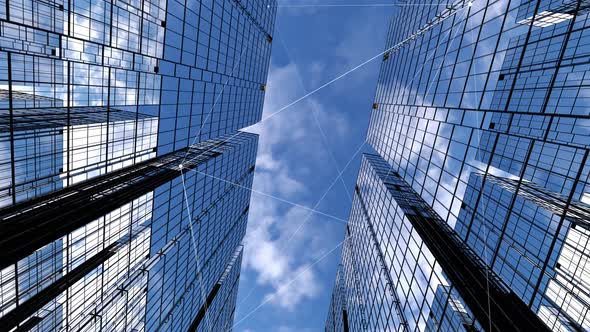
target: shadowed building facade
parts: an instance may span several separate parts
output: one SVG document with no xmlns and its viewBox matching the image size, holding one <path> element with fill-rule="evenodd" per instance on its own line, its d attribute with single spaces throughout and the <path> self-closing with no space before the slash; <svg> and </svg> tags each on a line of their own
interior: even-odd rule
<svg viewBox="0 0 590 332">
<path fill-rule="evenodd" d="M 580 0 L 536 1 L 482 1 L 442 3 L 438 6 L 399 6 L 391 21 L 366 140 L 376 153 L 365 155 L 362 162 L 326 326 L 327 331 L 387 330 L 410 331 L 471 331 L 536 330 L 581 331 L 590 329 L 589 239 L 590 170 L 589 149 L 590 139 L 587 58 L 590 54 L 589 2 Z"/>
<path fill-rule="evenodd" d="M 230 0 L 62 1 L 0 0 L 0 253 L 0 331 L 183 331 L 211 331 L 232 329 L 242 255 L 242 240 L 245 233 L 258 139 L 256 135 L 238 131 L 261 120 L 276 8 L 276 1 Z"/>
</svg>

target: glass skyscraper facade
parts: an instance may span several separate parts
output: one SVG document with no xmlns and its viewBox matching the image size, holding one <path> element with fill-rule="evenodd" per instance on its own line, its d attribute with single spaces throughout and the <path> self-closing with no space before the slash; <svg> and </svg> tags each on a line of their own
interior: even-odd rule
<svg viewBox="0 0 590 332">
<path fill-rule="evenodd" d="M 589 67 L 590 45 L 589 2 L 584 0 L 499 1 L 473 0 L 410 5 L 398 7 L 391 20 L 366 140 L 375 152 L 363 157 L 326 326 L 327 331 L 456 331 L 525 330 L 581 331 L 590 329 L 590 159 Z"/>
<path fill-rule="evenodd" d="M 276 11 L 275 0 L 159 0 L 83 1 L 0 0 L 0 331 L 220 331 L 232 328 L 242 255 L 242 240 L 245 233 L 258 139 L 256 135 L 238 131 L 261 120 Z"/>
</svg>

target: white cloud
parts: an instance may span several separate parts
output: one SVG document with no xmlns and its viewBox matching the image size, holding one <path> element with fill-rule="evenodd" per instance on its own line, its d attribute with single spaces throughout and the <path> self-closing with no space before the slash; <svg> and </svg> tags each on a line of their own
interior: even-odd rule
<svg viewBox="0 0 590 332">
<path fill-rule="evenodd" d="M 291 311 L 303 300 L 314 298 L 322 289 L 315 267 L 308 269 L 309 265 L 322 254 L 332 248 L 325 248 L 325 232 L 320 231 L 327 225 L 315 215 L 310 216 L 306 228 L 295 235 L 295 231 L 308 216 L 307 210 L 266 197 L 258 195 L 254 191 L 250 212 L 248 229 L 245 239 L 243 269 L 256 274 L 256 283 L 263 287 L 269 287 L 273 290 L 264 295 L 264 299 L 279 308 Z M 322 139 L 311 112 L 314 110 L 322 126 L 339 136 L 346 134 L 347 122 L 341 116 L 329 110 L 312 96 L 271 118 L 246 130 L 260 134 L 256 173 L 253 186 L 254 190 L 277 196 L 305 206 L 312 206 L 314 202 L 305 200 L 311 194 L 300 178 L 309 175 L 310 167 L 322 167 L 329 164 L 329 156 L 322 144 Z M 266 97 L 263 118 L 267 117 L 294 100 L 305 94 L 300 84 L 299 69 L 294 63 L 281 67 L 271 66 L 268 82 L 268 92 Z M 290 283 L 297 276 L 297 280 Z"/>
<path fill-rule="evenodd" d="M 268 198 L 255 197 L 252 204 L 249 221 L 248 230 L 245 240 L 244 268 L 252 269 L 257 275 L 256 280 L 257 284 L 263 286 L 269 286 L 274 290 L 264 296 L 269 302 L 289 311 L 293 310 L 300 301 L 311 298 L 317 295 L 321 289 L 314 269 L 305 270 L 314 257 L 316 252 L 320 252 L 319 244 L 316 233 L 298 232 L 296 236 L 290 239 L 295 227 L 306 217 L 307 211 L 296 207 L 292 207 L 285 210 L 278 202 Z M 260 182 L 260 177 L 256 177 L 256 182 Z M 297 276 L 297 280 L 290 283 Z M 267 177 L 262 181 L 268 181 Z"/>
<path fill-rule="evenodd" d="M 317 87 L 324 83 L 324 77 L 326 69 L 326 67 L 325 63 L 318 61 L 313 61 L 307 69 L 308 75 L 309 87 L 312 88 Z"/>
</svg>

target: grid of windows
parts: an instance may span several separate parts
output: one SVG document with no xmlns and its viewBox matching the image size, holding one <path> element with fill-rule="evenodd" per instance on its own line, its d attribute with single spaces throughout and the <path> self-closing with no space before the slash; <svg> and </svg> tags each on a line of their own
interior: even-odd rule
<svg viewBox="0 0 590 332">
<path fill-rule="evenodd" d="M 348 322 L 348 309 L 346 303 L 347 298 L 346 297 L 344 279 L 343 265 L 341 263 L 338 268 L 338 269 L 329 309 L 328 317 L 326 323 L 326 331 L 349 331 L 350 329 Z"/>
<path fill-rule="evenodd" d="M 342 258 L 344 277 L 347 281 L 344 288 L 335 291 L 333 296 L 342 296 L 345 291 L 349 327 L 352 331 L 365 330 L 388 331 L 422 331 L 434 321 L 451 320 L 455 311 L 446 308 L 449 297 L 460 298 L 455 289 L 449 289 L 450 284 L 434 256 L 408 221 L 404 211 L 397 203 L 367 158 L 363 158 L 356 191 L 347 229 L 347 244 L 344 248 Z M 447 290 L 446 297 L 434 301 L 436 295 L 442 298 L 441 289 Z M 433 316 L 435 306 L 438 306 L 438 316 Z M 342 329 L 332 329 L 338 332 Z"/>
<path fill-rule="evenodd" d="M 74 0 L 70 1 L 0 0 L 0 216 L 0 228 L 18 233 L 26 222 L 10 218 L 26 215 L 25 207 L 48 213 L 41 205 L 52 206 L 56 212 L 32 231 L 40 236 L 33 241 L 43 247 L 18 246 L 19 254 L 4 254 L 0 260 L 0 325 L 38 331 L 68 330 L 181 330 L 190 327 L 203 331 L 205 322 L 231 328 L 241 259 L 240 244 L 245 232 L 252 175 L 254 168 L 257 138 L 237 131 L 261 119 L 277 5 L 275 0 Z M 50 226 L 69 205 L 71 217 L 54 229 Z M 187 165 L 178 177 L 178 164 Z M 202 322 L 195 321 L 205 307 Z"/>
<path fill-rule="evenodd" d="M 248 145 L 234 151 L 228 155 L 197 167 L 195 172 L 185 173 L 184 179 L 187 190 L 187 199 L 192 209 L 191 213 L 187 213 L 182 184 L 180 177 L 155 191 L 151 246 L 151 253 L 155 254 L 164 248 L 184 230 L 185 239 L 181 246 L 175 246 L 177 254 L 171 254 L 171 260 L 161 260 L 153 269 L 148 278 L 148 288 L 146 330 L 156 330 L 164 326 L 170 326 L 172 330 L 184 330 L 192 323 L 186 317 L 194 317 L 206 299 L 208 292 L 215 284 L 225 269 L 229 258 L 245 234 L 247 209 L 250 195 L 248 189 L 252 184 L 256 150 L 256 141 L 250 141 Z M 195 223 L 193 235 L 185 231 L 190 215 Z M 179 287 L 178 283 L 187 281 L 191 288 Z M 196 244 L 197 257 L 195 258 L 192 241 Z M 230 183 L 241 183 L 239 188 Z M 225 194 L 229 189 L 233 195 Z"/>
<path fill-rule="evenodd" d="M 467 246 L 552 330 L 569 331 L 590 329 L 590 288 L 584 280 L 588 273 L 587 230 L 590 190 L 588 79 L 590 73 L 587 61 L 590 50 L 589 2 L 584 0 L 498 1 L 475 0 L 471 2 L 455 1 L 451 4 L 439 0 L 440 6 L 400 6 L 392 18 L 379 77 L 367 140 L 376 151 L 462 239 Z M 421 290 L 432 292 L 429 311 L 436 317 L 441 311 L 434 306 L 449 289 L 418 285 Z M 396 283 L 401 277 L 403 291 L 408 288 L 407 277 L 397 275 L 405 269 L 399 264 L 393 267 L 392 278 Z M 387 224 L 384 246 L 394 237 L 408 232 Z M 350 316 L 370 329 L 375 324 L 366 313 Z M 445 326 L 455 326 L 464 320 L 462 313 L 447 317 Z M 379 209 L 390 209 L 394 202 L 364 203 Z M 405 315 L 411 327 L 418 316 L 413 312 Z M 421 269 L 409 269 L 407 275 L 419 278 Z M 418 329 L 430 330 L 432 321 Z M 355 212 L 354 204 L 349 225 L 353 223 Z M 361 169 L 359 184 L 363 181 L 365 171 Z M 385 217 L 377 213 L 376 224 Z M 374 280 L 381 273 L 374 269 Z M 377 244 L 382 241 L 377 231 Z"/>
<path fill-rule="evenodd" d="M 253 1 L 245 2 L 233 0 L 197 1 L 123 1 L 112 5 L 107 1 L 75 1 L 63 4 L 33 0 L 20 1 L 2 0 L 0 4 L 0 87 L 3 96 L 0 100 L 0 111 L 7 121 L 18 122 L 23 109 L 32 112 L 54 112 L 46 108 L 65 107 L 60 113 L 65 113 L 66 127 L 75 123 L 76 114 L 96 112 L 96 107 L 103 107 L 105 122 L 110 122 L 117 117 L 110 114 L 115 110 L 136 113 L 138 118 L 157 117 L 157 152 L 161 154 L 180 149 L 195 142 L 222 135 L 253 124 L 260 119 L 269 60 L 276 7 L 273 1 Z M 22 171 L 29 177 L 42 178 L 49 182 L 61 182 L 60 177 L 73 175 L 60 173 L 63 164 L 71 164 L 66 153 L 66 161 L 60 153 L 60 144 L 69 150 L 67 144 L 74 136 L 63 137 L 61 131 L 54 132 L 26 133 L 28 146 L 35 146 L 53 155 L 42 162 L 55 165 L 41 174 L 34 169 L 29 170 L 26 165 L 39 163 L 34 161 L 19 165 L 17 151 L 13 151 L 23 133 L 11 133 L 8 127 L 1 136 L 2 159 L 11 161 L 5 171 L 14 173 L 7 189 L 13 192 Z M 39 122 L 32 130 L 44 126 Z M 24 197 L 34 197 L 37 193 L 31 193 Z M 142 136 L 130 130 L 130 135 Z"/>
<path fill-rule="evenodd" d="M 51 197 L 24 202 L 4 212 L 2 229 L 17 234 L 14 228 L 21 224 L 26 237 L 42 238 L 34 232 L 49 231 L 24 225 L 33 222 L 43 225 L 32 217 L 48 221 L 47 228 L 63 229 L 66 235 L 55 240 L 45 235 L 44 240 L 52 242 L 22 259 L 18 259 L 18 275 L 13 264 L 6 264 L 9 248 L 3 247 L 1 279 L 3 290 L 2 308 L 6 310 L 0 321 L 2 326 L 28 322 L 25 318 L 36 317 L 39 330 L 117 330 L 128 328 L 153 331 L 172 324 L 182 330 L 189 326 L 203 302 L 200 293 L 209 291 L 217 282 L 222 284 L 220 295 L 234 289 L 236 281 L 223 282 L 222 277 L 245 233 L 249 200 L 256 152 L 257 135 L 242 133 L 232 138 L 225 137 L 197 145 L 188 156 L 183 169 L 177 167 L 185 155 L 183 151 L 125 168 L 111 175 L 99 176 L 94 183 L 87 181 L 58 191 Z M 74 232 L 63 228 L 63 220 L 44 217 L 48 212 L 57 216 L 65 215 L 64 208 L 74 213 L 69 220 L 77 225 Z M 76 267 L 84 265 L 107 250 L 108 257 L 95 265 L 85 274 L 77 274 Z M 43 296 L 63 280 L 69 280 L 67 286 L 52 297 Z M 102 215 L 108 206 L 121 206 L 95 220 L 94 214 Z M 136 179 L 127 177 L 127 169 L 135 169 Z M 87 215 L 79 211 L 78 202 L 85 204 L 80 207 L 93 212 Z M 19 254 L 29 249 L 13 249 L 12 245 L 3 243 Z M 137 198 L 128 203 L 118 195 Z M 95 199 L 77 199 L 83 195 L 89 195 Z M 221 314 L 207 311 L 210 316 Z"/>
</svg>

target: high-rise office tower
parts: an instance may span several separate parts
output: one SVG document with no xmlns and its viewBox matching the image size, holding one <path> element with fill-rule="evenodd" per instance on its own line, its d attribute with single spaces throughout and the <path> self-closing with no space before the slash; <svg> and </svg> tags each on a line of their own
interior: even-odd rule
<svg viewBox="0 0 590 332">
<path fill-rule="evenodd" d="M 581 331 L 590 329 L 590 158 L 590 113 L 589 108 L 590 2 L 578 0 L 530 1 L 495 1 L 476 0 L 417 4 L 402 1 L 391 21 L 366 140 L 375 152 L 363 156 L 325 330 L 330 331 L 513 331 Z"/>
<path fill-rule="evenodd" d="M 157 0 L 81 1 L 0 0 L 0 331 L 185 331 L 218 331 L 231 329 L 242 257 L 241 242 L 245 232 L 258 137 L 238 130 L 260 121 L 269 62 L 276 5 L 274 0 Z"/>
</svg>

